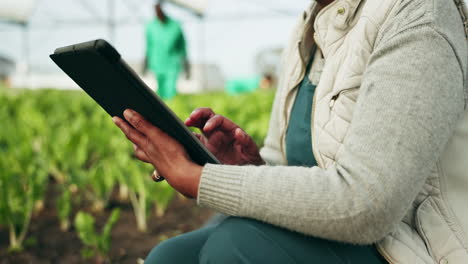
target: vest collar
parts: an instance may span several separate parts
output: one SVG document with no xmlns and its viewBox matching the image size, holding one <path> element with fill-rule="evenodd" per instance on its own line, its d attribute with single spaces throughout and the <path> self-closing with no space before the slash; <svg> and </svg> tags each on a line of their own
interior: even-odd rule
<svg viewBox="0 0 468 264">
<path fill-rule="evenodd" d="M 325 7 L 320 7 L 320 4 L 317 3 L 317 6 L 320 11 L 317 16 L 317 18 L 321 16 L 322 13 L 332 12 L 333 20 L 334 26 L 342 30 L 346 29 L 349 25 L 349 23 L 352 19 L 357 11 L 361 2 L 366 0 L 336 0 Z M 307 18 L 313 10 L 309 10 Z"/>
</svg>

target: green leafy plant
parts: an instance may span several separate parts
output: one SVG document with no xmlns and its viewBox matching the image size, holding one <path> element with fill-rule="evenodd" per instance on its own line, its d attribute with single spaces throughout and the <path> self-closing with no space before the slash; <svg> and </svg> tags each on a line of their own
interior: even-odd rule
<svg viewBox="0 0 468 264">
<path fill-rule="evenodd" d="M 81 252 L 83 258 L 90 258 L 94 257 L 97 263 L 101 263 L 105 262 L 109 260 L 108 254 L 110 249 L 111 243 L 111 232 L 114 225 L 118 220 L 120 215 L 120 209 L 114 209 L 111 213 L 108 219 L 103 228 L 101 233 L 96 232 L 95 227 L 95 218 L 91 215 L 82 211 L 78 212 L 75 218 L 74 223 L 79 238 L 84 245 L 84 247 Z"/>
<path fill-rule="evenodd" d="M 60 221 L 60 228 L 62 231 L 66 231 L 69 229 L 70 223 L 69 219 L 72 207 L 71 202 L 71 195 L 70 191 L 66 188 L 65 187 L 61 195 L 57 200 L 56 206 L 57 208 L 57 214 Z"/>
<path fill-rule="evenodd" d="M 10 234 L 10 248 L 21 248 L 23 242 L 27 237 L 27 232 L 32 214 L 37 215 L 34 208 L 39 211 L 44 198 L 44 191 L 48 183 L 48 176 L 56 182 L 59 190 L 64 190 L 57 202 L 57 213 L 64 227 L 75 204 L 100 210 L 107 206 L 113 190 L 118 186 L 124 202 L 130 202 L 134 211 L 138 229 L 143 231 L 147 229 L 147 222 L 153 212 L 152 208 L 156 207 L 156 215 L 162 216 L 174 197 L 175 191 L 165 183 L 155 183 L 150 180 L 152 167 L 134 159 L 132 146 L 113 123 L 108 115 L 91 99 L 81 91 L 31 90 L 5 89 L 0 92 L 0 119 L 2 123 L 0 133 L 0 229 L 6 228 Z M 253 137 L 256 143 L 261 146 L 267 131 L 274 91 L 258 91 L 253 93 L 230 96 L 223 93 L 211 93 L 195 95 L 180 95 L 169 102 L 170 108 L 184 121 L 196 107 L 210 107 L 216 112 L 229 118 L 238 124 Z M 73 203 L 68 201 L 73 195 Z"/>
<path fill-rule="evenodd" d="M 147 224 L 148 214 L 152 199 L 152 190 L 155 186 L 155 183 L 150 180 L 151 167 L 128 157 L 121 157 L 121 160 L 127 160 L 126 162 L 127 166 L 119 171 L 120 175 L 121 183 L 129 186 L 129 196 L 137 224 L 137 229 L 142 232 L 147 232 Z"/>
<path fill-rule="evenodd" d="M 155 183 L 150 178 L 153 169 L 152 166 L 141 162 L 129 155 L 130 144 L 124 140 L 122 140 L 119 146 L 115 145 L 116 152 L 114 156 L 114 163 L 126 165 L 116 169 L 114 165 L 111 167 L 113 174 L 117 177 L 120 185 L 128 186 L 129 199 L 132 206 L 135 217 L 137 228 L 140 232 L 146 232 L 148 228 L 147 222 L 150 215 L 150 208 L 153 203 L 157 203 L 157 213 L 163 215 L 168 205 L 173 198 L 175 193 L 174 189 L 165 182 L 161 183 Z"/>
<path fill-rule="evenodd" d="M 156 216 L 160 217 L 164 216 L 165 213 L 168 207 L 168 206 L 174 197 L 175 196 L 175 192 L 171 186 L 165 181 L 154 185 L 154 192 L 150 195 L 152 195 L 155 206 Z"/>
<path fill-rule="evenodd" d="M 22 246 L 27 234 L 36 202 L 42 200 L 47 181 L 47 171 L 42 153 L 43 141 L 41 135 L 45 128 L 44 120 L 38 113 L 33 111 L 31 104 L 23 98 L 2 98 L 5 103 L 0 105 L 0 120 L 7 124 L 0 129 L 0 225 L 8 226 L 9 234 L 10 250 L 21 250 Z"/>
</svg>

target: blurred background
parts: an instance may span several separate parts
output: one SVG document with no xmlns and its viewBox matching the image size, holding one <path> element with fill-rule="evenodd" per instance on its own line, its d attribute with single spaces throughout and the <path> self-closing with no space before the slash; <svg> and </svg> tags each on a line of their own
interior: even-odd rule
<svg viewBox="0 0 468 264">
<path fill-rule="evenodd" d="M 150 178 L 152 167 L 135 159 L 132 147 L 104 111 L 49 59 L 49 55 L 58 47 L 100 38 L 108 40 L 153 90 L 161 95 L 172 110 L 183 120 L 197 107 L 209 107 L 233 120 L 249 133 L 261 148 L 266 133 L 275 91 L 280 57 L 294 25 L 304 9 L 310 4 L 310 0 L 271 1 L 263 0 L 169 0 L 163 2 L 162 9 L 169 22 L 158 23 L 153 0 L 0 0 L 0 264 L 23 263 L 141 263 L 153 246 L 169 238 L 205 225 L 212 219 L 213 212 L 196 206 L 195 202 L 175 193 L 167 183 L 153 183 Z M 167 72 L 162 71 L 158 61 L 165 56 Z M 174 84 L 160 80 L 174 78 Z M 149 53 L 150 41 L 156 49 Z M 163 25 L 173 25 L 168 32 Z M 168 52 L 160 52 L 165 45 Z"/>
<path fill-rule="evenodd" d="M 63 74 L 59 70 L 50 60 L 47 55 L 51 53 L 58 47 L 99 38 L 105 39 L 112 43 L 131 66 L 137 70 L 141 70 L 145 52 L 145 24 L 154 17 L 153 0 L 102 0 L 98 1 L 84 0 L 22 0 L 18 1 L 0 0 L 0 33 L 2 37 L 0 44 L 0 74 L 9 76 L 9 85 L 13 87 L 26 87 L 30 88 L 51 87 L 61 89 L 77 88 L 73 82 Z M 166 2 L 164 9 L 168 15 L 181 22 L 187 44 L 188 56 L 193 65 L 194 76 L 191 81 L 183 80 L 179 83 L 179 90 L 184 93 L 197 92 L 205 90 L 221 90 L 227 80 L 259 76 L 267 72 L 274 72 L 282 49 L 298 16 L 311 0 L 272 1 L 260 0 L 194 0 L 190 1 L 176 0 Z M 152 78 L 145 76 L 148 84 L 155 87 Z"/>
</svg>

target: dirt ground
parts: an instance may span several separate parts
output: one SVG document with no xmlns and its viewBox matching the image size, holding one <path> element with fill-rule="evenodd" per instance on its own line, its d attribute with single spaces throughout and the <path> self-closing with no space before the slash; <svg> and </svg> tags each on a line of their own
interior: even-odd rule
<svg viewBox="0 0 468 264">
<path fill-rule="evenodd" d="M 102 227 L 114 206 L 121 209 L 120 217 L 112 232 L 112 242 L 110 256 L 110 260 L 105 263 L 120 264 L 137 264 L 139 259 L 144 259 L 150 250 L 158 243 L 173 236 L 199 228 L 212 216 L 212 211 L 197 207 L 195 201 L 176 196 L 163 217 L 156 217 L 153 212 L 148 223 L 148 233 L 137 232 L 135 219 L 132 208 L 128 203 L 121 203 L 113 199 L 109 207 L 102 214 L 93 214 L 96 218 L 96 223 L 98 228 Z M 17 253 L 8 253 L 8 231 L 0 226 L 0 264 L 46 264 L 65 263 L 69 264 L 86 263 L 96 263 L 94 259 L 83 259 L 80 254 L 82 245 L 73 228 L 66 232 L 60 230 L 55 208 L 55 196 L 53 184 L 47 192 L 45 206 L 43 210 L 33 218 L 24 251 Z"/>
</svg>

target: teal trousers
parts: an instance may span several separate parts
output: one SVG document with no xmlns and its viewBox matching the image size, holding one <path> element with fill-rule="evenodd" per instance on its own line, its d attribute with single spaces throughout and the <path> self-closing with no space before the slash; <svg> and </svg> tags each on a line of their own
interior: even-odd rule
<svg viewBox="0 0 468 264">
<path fill-rule="evenodd" d="M 155 73 L 158 86 L 157 93 L 162 99 L 167 100 L 172 99 L 177 93 L 177 83 L 179 75 L 180 70 L 178 69 L 174 69 L 172 70 L 163 72 L 159 72 Z"/>
<path fill-rule="evenodd" d="M 233 217 L 229 217 L 218 225 L 207 227 L 169 239 L 161 243 L 153 249 L 145 260 L 145 264 L 250 264 L 297 264 L 301 263 L 314 264 L 381 264 L 388 263 L 379 255 L 374 246 L 359 246 L 335 242 L 307 236 L 255 220 Z"/>
</svg>

